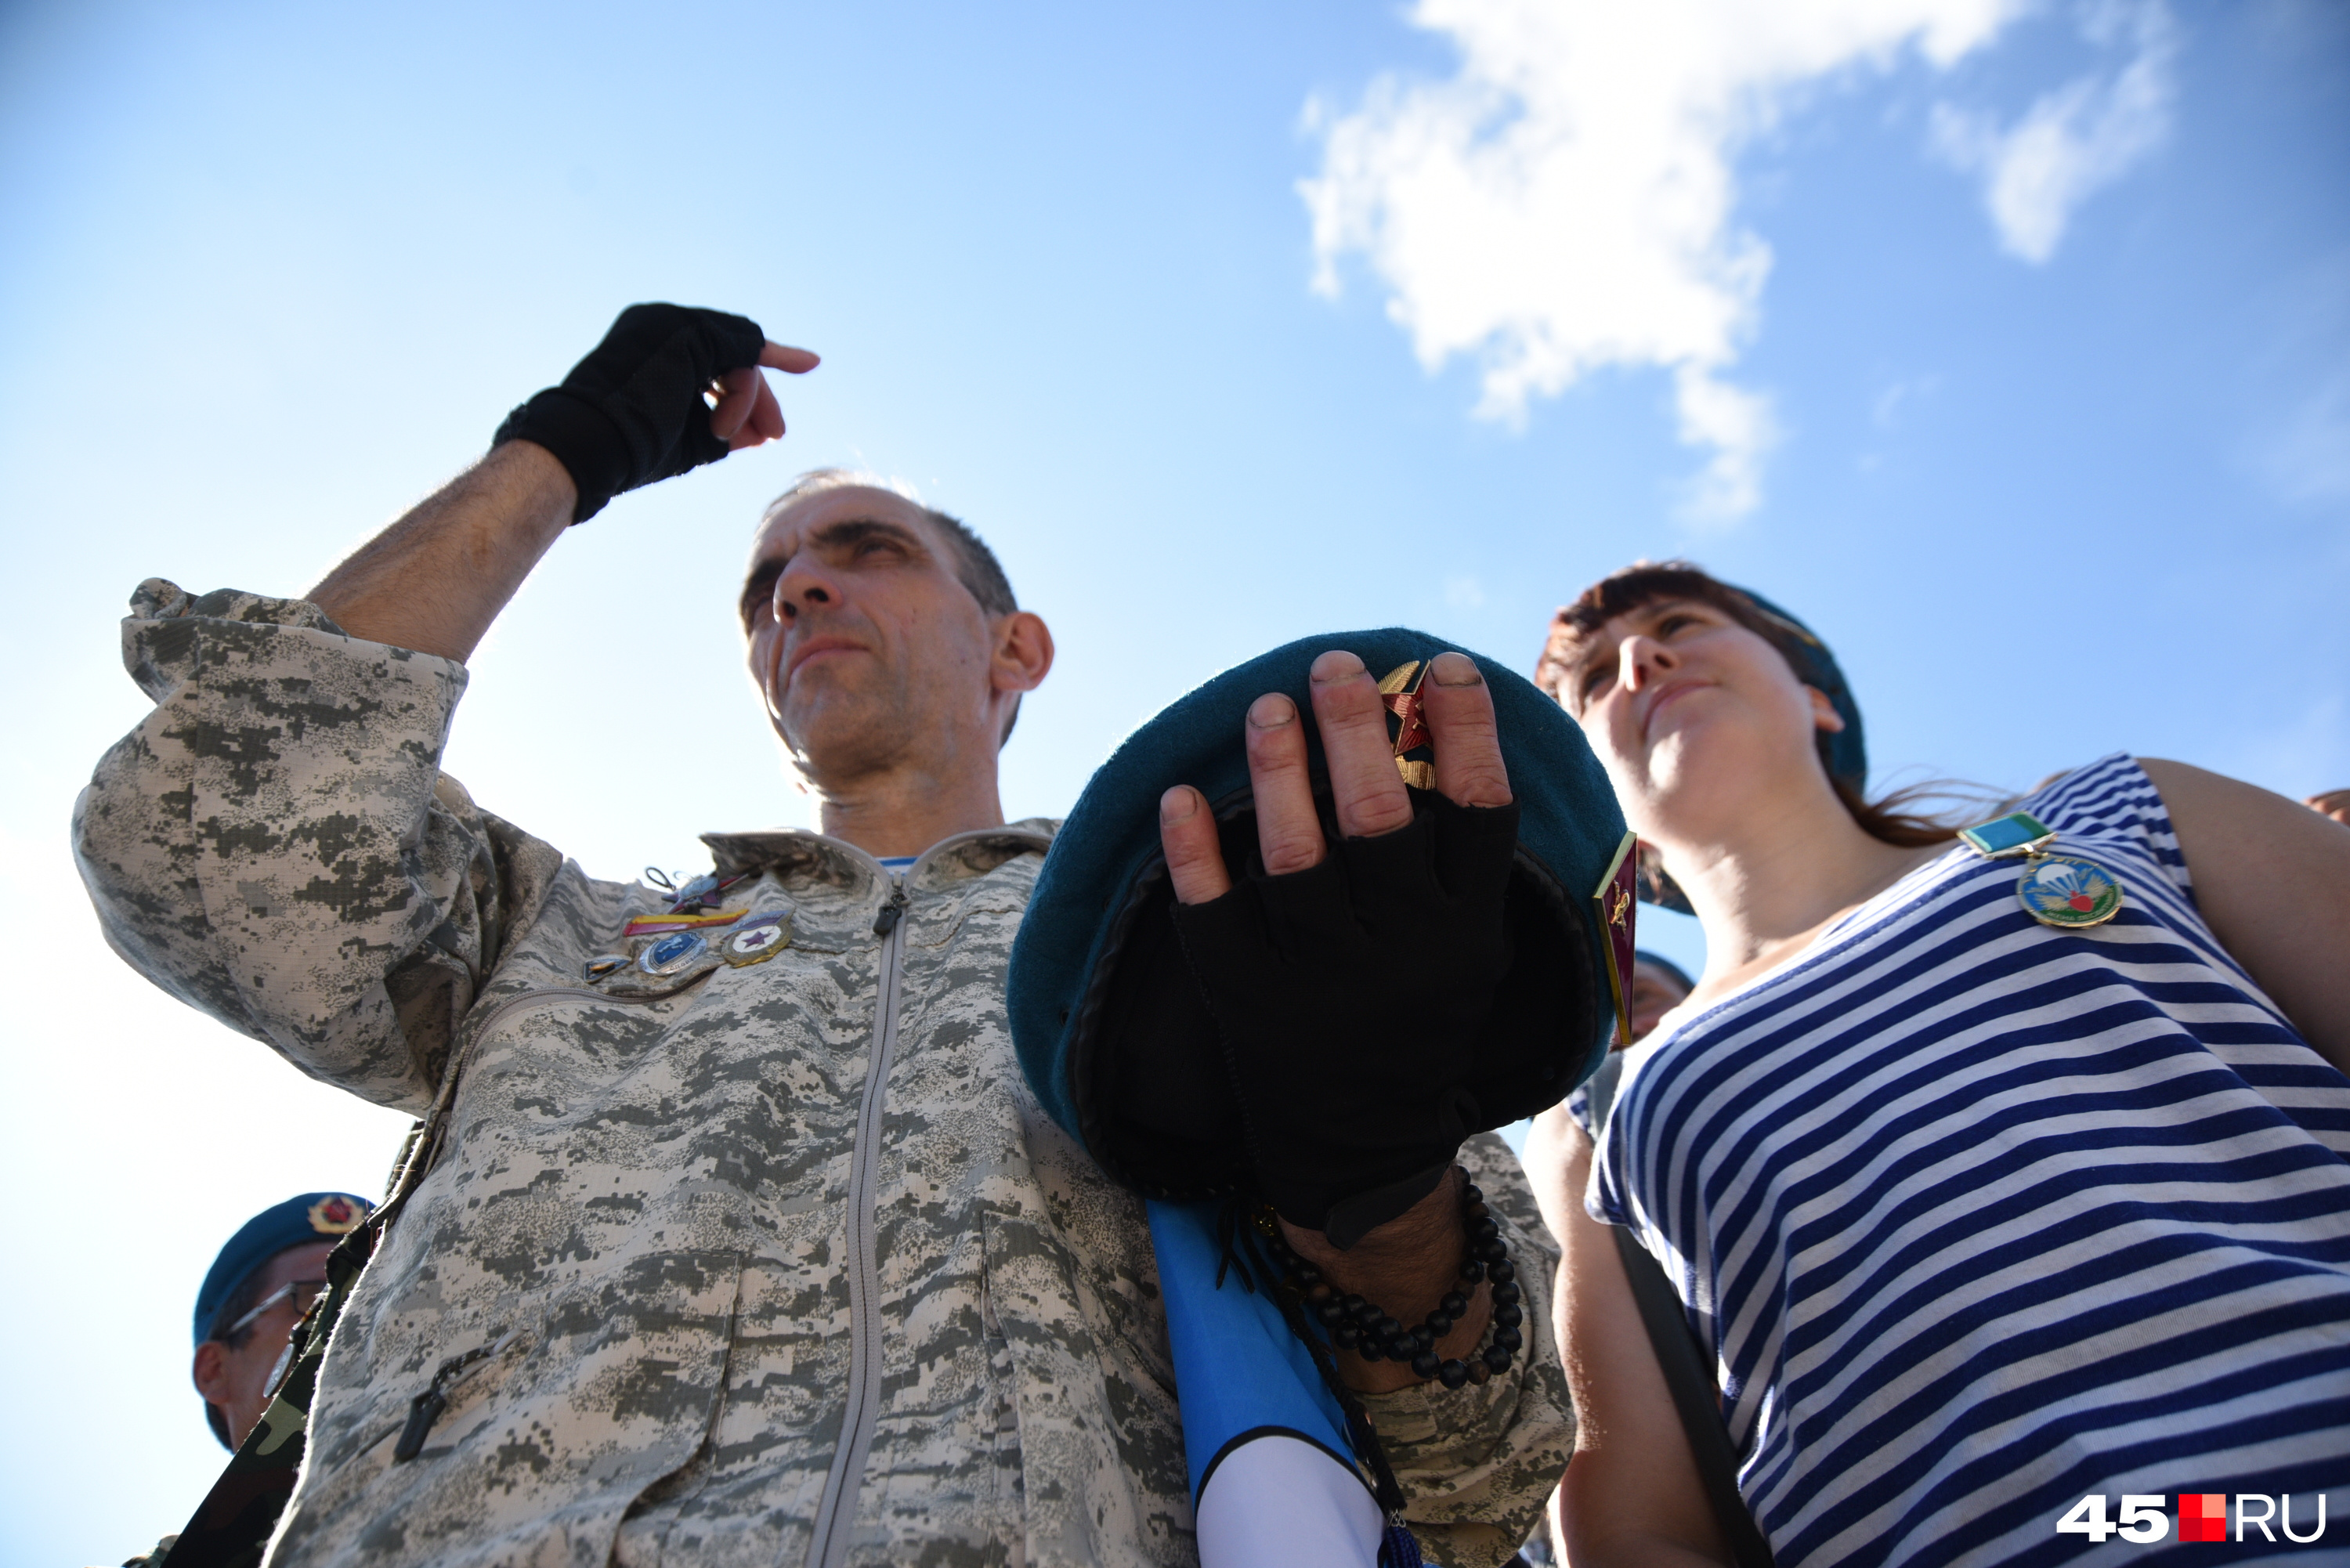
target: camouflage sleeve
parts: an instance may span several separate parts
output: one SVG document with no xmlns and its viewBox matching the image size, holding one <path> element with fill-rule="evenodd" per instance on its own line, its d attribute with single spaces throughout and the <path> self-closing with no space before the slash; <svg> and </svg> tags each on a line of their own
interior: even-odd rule
<svg viewBox="0 0 2350 1568">
<path fill-rule="evenodd" d="M 151 578 L 135 593 L 123 629 L 124 662 L 157 708 L 104 756 L 74 808 L 74 854 L 110 946 L 137 970 L 174 996 L 275 1048 L 307 1073 L 378 1103 L 419 1112 L 430 1104 L 459 1022 L 502 947 L 534 914 L 560 860 L 552 849 L 480 811 L 437 767 L 451 715 L 467 680 L 457 662 L 347 637 L 314 604 L 224 591 L 193 599 L 172 584 Z"/>
<path fill-rule="evenodd" d="M 1532 1532 L 1574 1449 L 1575 1418 L 1551 1323 L 1551 1297 L 1558 1255 L 1516 1157 L 1499 1137 L 1482 1133 L 1462 1147 L 1461 1160 L 1483 1192 L 1510 1251 L 1523 1295 L 1525 1348 L 1507 1376 L 1451 1392 L 1431 1383 L 1363 1399 L 1408 1500 L 1407 1518 L 1429 1561 L 1460 1568 L 1505 1564 Z"/>
</svg>

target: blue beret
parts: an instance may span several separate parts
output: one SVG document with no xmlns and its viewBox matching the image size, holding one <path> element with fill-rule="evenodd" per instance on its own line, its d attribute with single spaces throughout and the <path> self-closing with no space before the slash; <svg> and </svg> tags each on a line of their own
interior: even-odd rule
<svg viewBox="0 0 2350 1568">
<path fill-rule="evenodd" d="M 1727 585 L 1747 598 L 1786 635 L 1776 643 L 1787 657 L 1799 680 L 1820 690 L 1845 722 L 1843 731 L 1820 733 L 1820 742 L 1828 773 L 1857 791 L 1865 786 L 1867 766 L 1861 715 L 1850 688 L 1828 646 L 1805 623 L 1751 589 Z"/>
<path fill-rule="evenodd" d="M 199 1345 L 210 1336 L 224 1304 L 255 1271 L 283 1251 L 308 1243 L 338 1241 L 366 1220 L 373 1206 L 365 1199 L 346 1193 L 322 1191 L 301 1194 L 259 1212 L 240 1228 L 220 1251 L 201 1285 L 193 1314 L 193 1339 Z"/>
<path fill-rule="evenodd" d="M 1562 1096 L 1605 1059 L 1612 1026 L 1601 934 L 1591 904 L 1627 831 L 1610 786 L 1575 722 L 1526 679 L 1480 655 L 1420 631 L 1389 628 L 1314 636 L 1286 645 L 1209 680 L 1144 725 L 1095 774 L 1053 843 L 1014 942 L 1008 980 L 1010 1022 L 1022 1069 L 1046 1112 L 1116 1174 L 1087 1103 L 1097 1032 L 1088 997 L 1099 994 L 1123 937 L 1123 920 L 1140 887 L 1162 872 L 1157 804 L 1167 788 L 1190 783 L 1218 808 L 1249 789 L 1242 726 L 1247 708 L 1263 693 L 1283 691 L 1310 713 L 1310 665 L 1325 651 L 1342 649 L 1360 657 L 1375 676 L 1450 649 L 1474 659 L 1492 693 L 1512 790 L 1520 805 L 1520 855 L 1547 872 L 1577 916 L 1589 952 L 1578 973 L 1596 980 L 1598 1004 L 1589 1009 L 1589 1037 L 1572 1042 L 1560 1077 Z M 1308 725 L 1310 763 L 1318 783 L 1326 774 L 1318 738 Z"/>
</svg>

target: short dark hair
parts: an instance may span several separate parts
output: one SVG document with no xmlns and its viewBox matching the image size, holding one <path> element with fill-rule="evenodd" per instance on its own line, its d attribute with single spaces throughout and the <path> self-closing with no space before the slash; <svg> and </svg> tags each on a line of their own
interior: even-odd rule
<svg viewBox="0 0 2350 1568">
<path fill-rule="evenodd" d="M 970 592 L 991 618 L 1016 612 L 1019 607 L 1008 577 L 993 550 L 961 519 L 915 501 L 923 517 L 949 541 L 959 557 L 958 579 Z M 1015 695 L 1012 710 L 999 735 L 999 748 L 1008 741 L 1020 713 L 1020 699 Z"/>
<path fill-rule="evenodd" d="M 1019 607 L 1004 570 L 992 548 L 961 519 L 927 506 L 921 508 L 923 516 L 953 544 L 961 559 L 957 576 L 988 615 L 994 617 L 1016 612 Z"/>
</svg>

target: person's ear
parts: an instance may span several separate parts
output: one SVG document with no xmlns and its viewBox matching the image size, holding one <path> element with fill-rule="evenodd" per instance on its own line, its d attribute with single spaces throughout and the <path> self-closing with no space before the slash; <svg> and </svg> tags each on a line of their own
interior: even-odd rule
<svg viewBox="0 0 2350 1568">
<path fill-rule="evenodd" d="M 207 1340 L 196 1346 L 192 1369 L 192 1380 L 197 1392 L 209 1403 L 224 1403 L 227 1397 L 227 1346 L 216 1340 Z"/>
<path fill-rule="evenodd" d="M 1845 719 L 1835 709 L 1831 700 L 1821 690 L 1807 685 L 1804 689 L 1812 703 L 1815 729 L 1831 732 L 1839 732 L 1847 727 Z"/>
<path fill-rule="evenodd" d="M 1055 645 L 1050 632 L 1042 618 L 1031 612 L 1015 611 L 997 618 L 995 625 L 995 645 L 991 671 L 991 686 L 999 692 L 1023 692 L 1034 690 L 1043 682 L 1054 663 Z"/>
</svg>

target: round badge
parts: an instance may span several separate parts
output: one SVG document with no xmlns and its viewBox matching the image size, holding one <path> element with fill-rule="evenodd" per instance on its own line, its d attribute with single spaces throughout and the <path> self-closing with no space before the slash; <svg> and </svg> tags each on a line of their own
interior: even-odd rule
<svg viewBox="0 0 2350 1568">
<path fill-rule="evenodd" d="M 648 974 L 658 976 L 672 975 L 688 967 L 708 950 L 708 944 L 704 938 L 695 932 L 675 932 L 654 940 L 639 952 L 637 959 L 638 967 Z"/>
<path fill-rule="evenodd" d="M 340 1235 L 355 1230 L 369 1212 L 356 1200 L 341 1195 L 334 1195 L 308 1207 L 307 1217 L 313 1231 L 321 1234 Z"/>
<path fill-rule="evenodd" d="M 2064 855 L 2043 855 L 2029 861 L 2018 884 L 2018 896 L 2025 909 L 2042 923 L 2064 929 L 2093 927 L 2112 919 L 2123 904 L 2123 887 L 2112 873 L 2093 862 Z"/>
<path fill-rule="evenodd" d="M 791 924 L 787 913 L 763 913 L 743 923 L 723 939 L 721 945 L 721 955 L 729 963 L 738 967 L 764 961 L 790 944 Z"/>
</svg>

